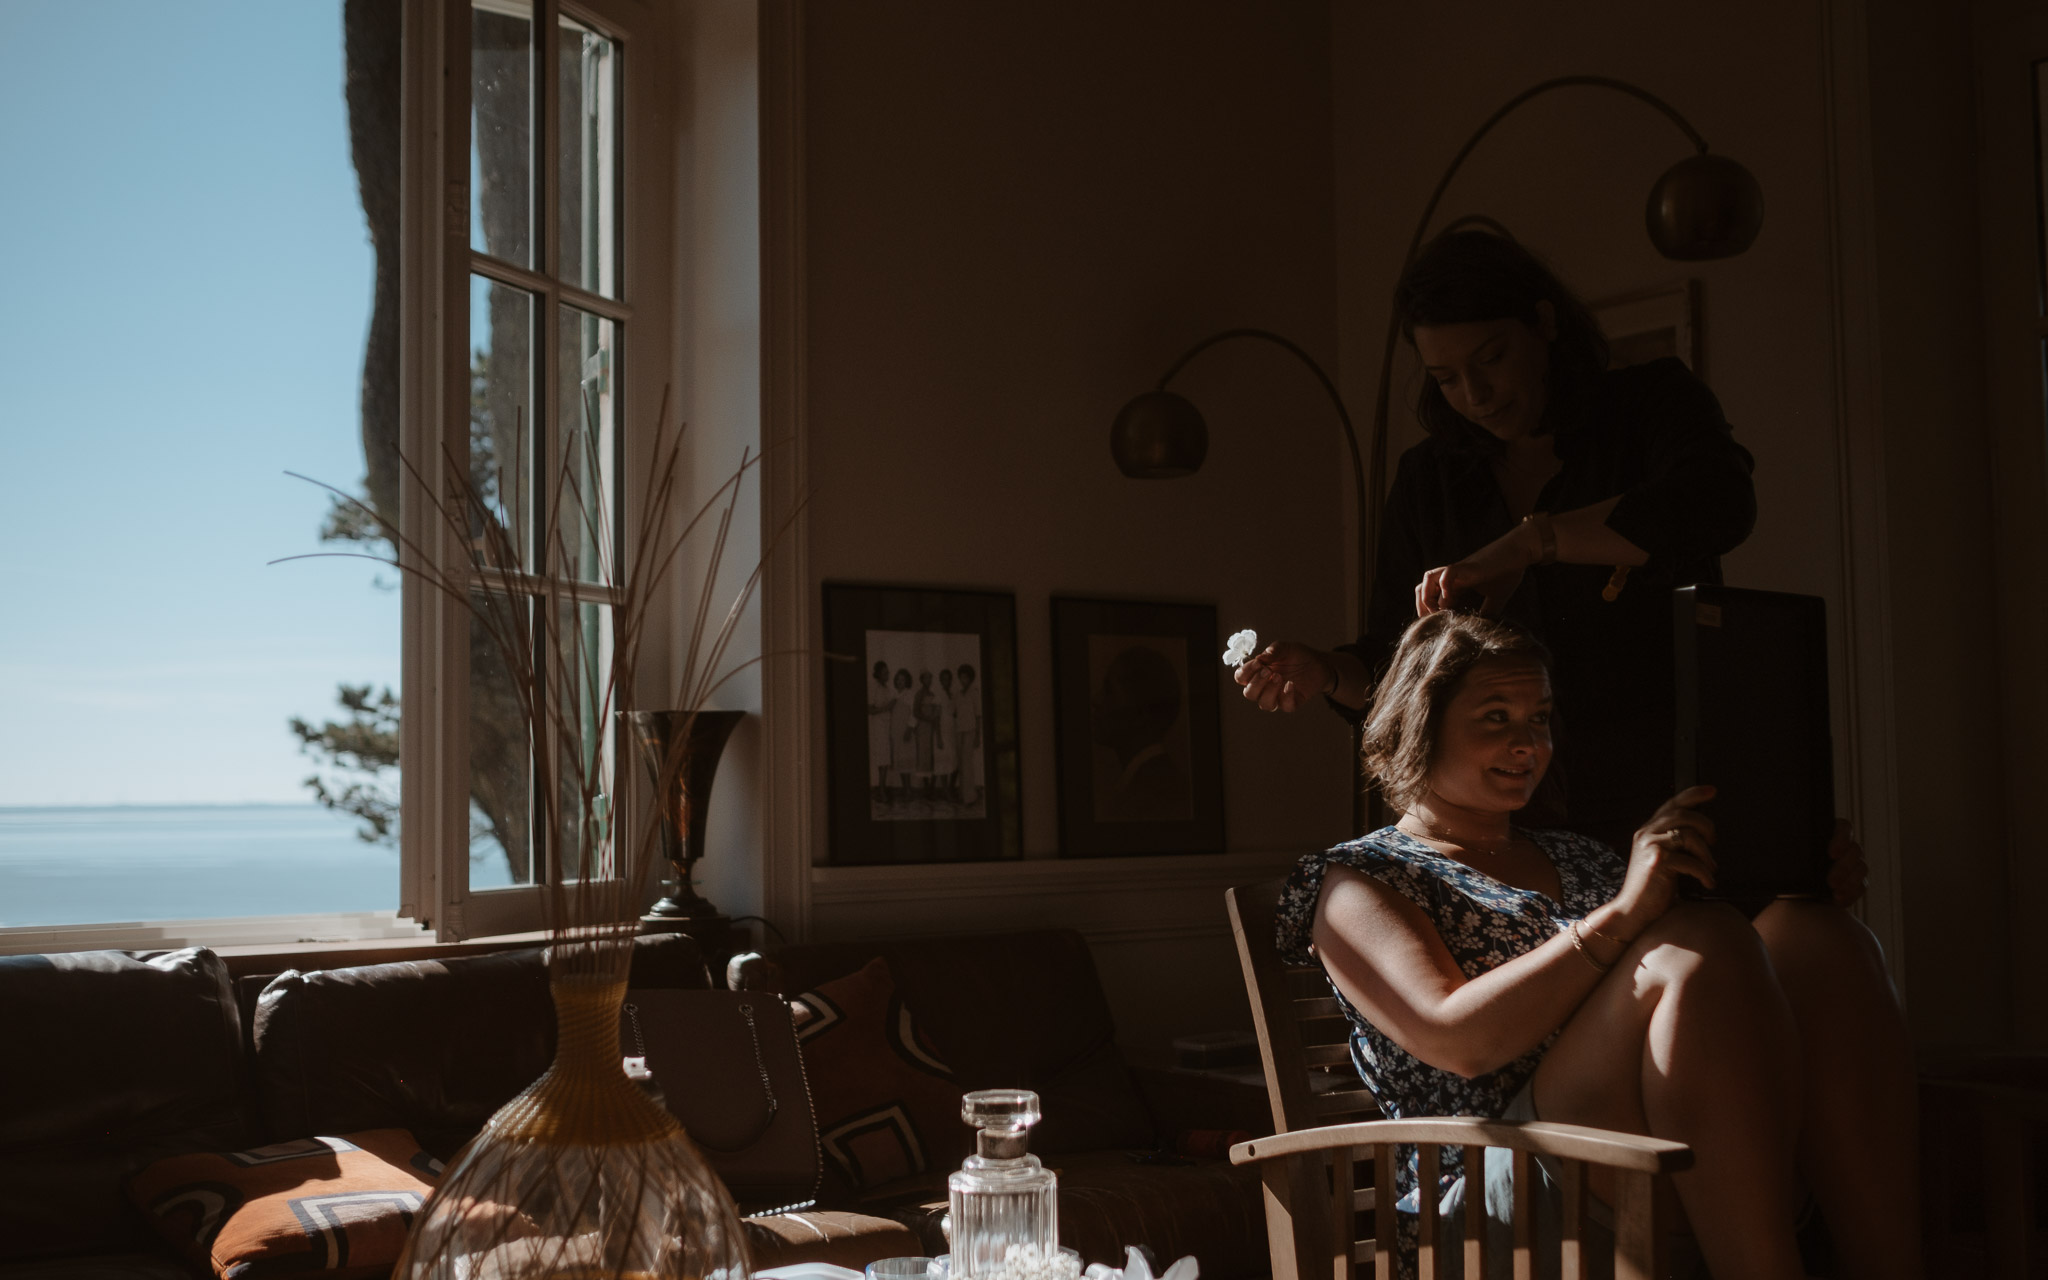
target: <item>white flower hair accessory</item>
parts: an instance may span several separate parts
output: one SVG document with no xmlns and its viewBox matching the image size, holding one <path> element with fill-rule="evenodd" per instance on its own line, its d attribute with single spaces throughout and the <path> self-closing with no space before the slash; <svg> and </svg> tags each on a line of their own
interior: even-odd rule
<svg viewBox="0 0 2048 1280">
<path fill-rule="evenodd" d="M 1258 650 L 1258 637 L 1255 630 L 1245 629 L 1232 634 L 1228 639 L 1227 647 L 1221 659 L 1226 665 L 1238 666 L 1249 660 Z"/>
</svg>

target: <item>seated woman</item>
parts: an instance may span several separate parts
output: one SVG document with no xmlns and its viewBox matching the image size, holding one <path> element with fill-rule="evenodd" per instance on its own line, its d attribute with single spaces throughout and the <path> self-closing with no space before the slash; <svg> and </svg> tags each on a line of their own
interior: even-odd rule
<svg viewBox="0 0 2048 1280">
<path fill-rule="evenodd" d="M 1751 920 L 1727 905 L 1678 899 L 1680 877 L 1714 885 L 1713 822 L 1699 810 L 1713 789 L 1698 786 L 1672 797 L 1635 834 L 1626 856 L 1568 831 L 1523 831 L 1509 820 L 1533 795 L 1552 757 L 1551 691 L 1544 649 L 1517 630 L 1469 615 L 1440 611 L 1409 626 L 1379 687 L 1365 733 L 1366 762 L 1400 819 L 1395 825 L 1301 861 L 1281 898 L 1277 943 L 1285 956 L 1324 967 L 1352 1024 L 1352 1059 L 1389 1116 L 1474 1115 L 1556 1121 L 1648 1134 L 1689 1144 L 1696 1164 L 1673 1181 L 1715 1277 L 1795 1280 L 1803 1274 L 1793 1226 L 1810 1193 L 1825 1214 L 1844 1277 L 1906 1277 L 1921 1273 L 1911 1158 L 1915 1099 L 1906 1031 L 1875 938 L 1843 907 L 1861 897 L 1866 867 L 1844 824 L 1832 849 L 1834 902 L 1775 900 Z M 1415 1187 L 1414 1163 L 1396 1173 L 1404 1200 Z M 1454 1148 L 1445 1152 L 1446 1189 L 1456 1171 Z"/>
</svg>

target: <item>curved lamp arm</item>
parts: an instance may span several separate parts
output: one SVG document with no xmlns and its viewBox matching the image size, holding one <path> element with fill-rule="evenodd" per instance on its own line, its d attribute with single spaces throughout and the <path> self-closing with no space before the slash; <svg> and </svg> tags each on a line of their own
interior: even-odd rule
<svg viewBox="0 0 2048 1280">
<path fill-rule="evenodd" d="M 1362 632 L 1367 603 L 1364 592 L 1370 581 L 1371 566 L 1368 557 L 1373 526 L 1368 520 L 1366 476 L 1359 442 L 1353 423 L 1334 382 L 1313 357 L 1299 345 L 1276 333 L 1256 328 L 1237 328 L 1219 332 L 1197 343 L 1174 362 L 1158 380 L 1155 390 L 1164 391 L 1171 380 L 1193 359 L 1207 349 L 1224 341 L 1242 337 L 1262 339 L 1288 351 L 1305 364 L 1323 387 L 1336 411 L 1350 451 L 1356 507 L 1359 521 L 1359 576 L 1360 594 L 1357 603 L 1359 626 Z M 1381 413 L 1384 419 L 1384 396 Z"/>
<path fill-rule="evenodd" d="M 1575 75 L 1549 79 L 1526 89 L 1503 104 L 1463 144 L 1436 185 L 1417 225 L 1402 262 L 1403 271 L 1416 256 L 1444 193 L 1468 156 L 1499 122 L 1529 100 L 1558 88 L 1585 86 L 1610 89 L 1638 99 L 1667 116 L 1704 155 L 1709 149 L 1705 139 L 1673 106 L 1637 86 L 1621 80 L 1603 76 Z M 1370 536 L 1361 535 L 1361 550 L 1375 545 L 1379 515 L 1377 500 L 1385 491 L 1386 457 L 1392 366 L 1399 337 L 1399 310 L 1391 308 L 1377 390 L 1371 445 L 1370 490 L 1375 499 Z M 1365 591 L 1369 591 L 1372 569 L 1368 559 L 1361 565 L 1361 613 Z"/>
</svg>

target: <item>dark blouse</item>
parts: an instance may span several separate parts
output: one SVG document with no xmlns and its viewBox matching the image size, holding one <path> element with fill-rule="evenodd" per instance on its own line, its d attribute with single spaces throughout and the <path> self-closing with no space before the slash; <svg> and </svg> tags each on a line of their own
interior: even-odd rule
<svg viewBox="0 0 2048 1280">
<path fill-rule="evenodd" d="M 1672 793 L 1674 727 L 1671 588 L 1721 581 L 1719 557 L 1745 540 L 1754 524 L 1753 458 L 1733 437 L 1714 394 L 1675 358 L 1602 373 L 1570 420 L 1555 429 L 1560 468 L 1540 492 L 1537 511 L 1568 512 L 1620 495 L 1607 525 L 1649 554 L 1612 603 L 1601 598 L 1614 566 L 1556 564 L 1531 568 L 1502 614 L 1542 638 L 1553 652 L 1558 738 L 1549 801 L 1557 809 L 1544 817 L 1626 848 L 1629 833 Z M 1433 434 L 1402 455 L 1382 520 L 1366 636 L 1346 648 L 1378 675 L 1414 614 L 1414 588 L 1429 569 L 1455 562 L 1504 534 L 1516 524 L 1491 468 L 1503 444 L 1475 424 Z"/>
</svg>

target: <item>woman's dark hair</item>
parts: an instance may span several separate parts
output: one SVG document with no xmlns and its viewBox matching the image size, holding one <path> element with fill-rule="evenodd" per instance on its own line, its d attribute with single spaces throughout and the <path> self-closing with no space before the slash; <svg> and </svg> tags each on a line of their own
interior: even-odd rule
<svg viewBox="0 0 2048 1280">
<path fill-rule="evenodd" d="M 1529 660 L 1549 670 L 1550 655 L 1540 641 L 1510 625 L 1465 613 L 1441 611 L 1416 620 L 1407 628 L 1377 689 L 1363 730 L 1363 764 L 1393 808 L 1403 812 L 1425 793 L 1443 713 L 1465 675 L 1480 662 L 1506 658 Z"/>
<path fill-rule="evenodd" d="M 1549 302 L 1554 309 L 1557 333 L 1550 347 L 1549 382 L 1544 428 L 1572 419 L 1591 381 L 1608 366 L 1609 348 L 1589 309 L 1534 254 L 1512 239 L 1485 231 L 1468 229 L 1445 232 L 1428 243 L 1404 271 L 1396 290 L 1396 311 L 1403 338 L 1413 345 L 1415 327 L 1516 319 L 1535 328 L 1539 323 L 1538 302 Z M 1451 406 L 1434 379 L 1424 377 L 1417 401 L 1417 419 L 1434 434 L 1467 423 Z"/>
</svg>

